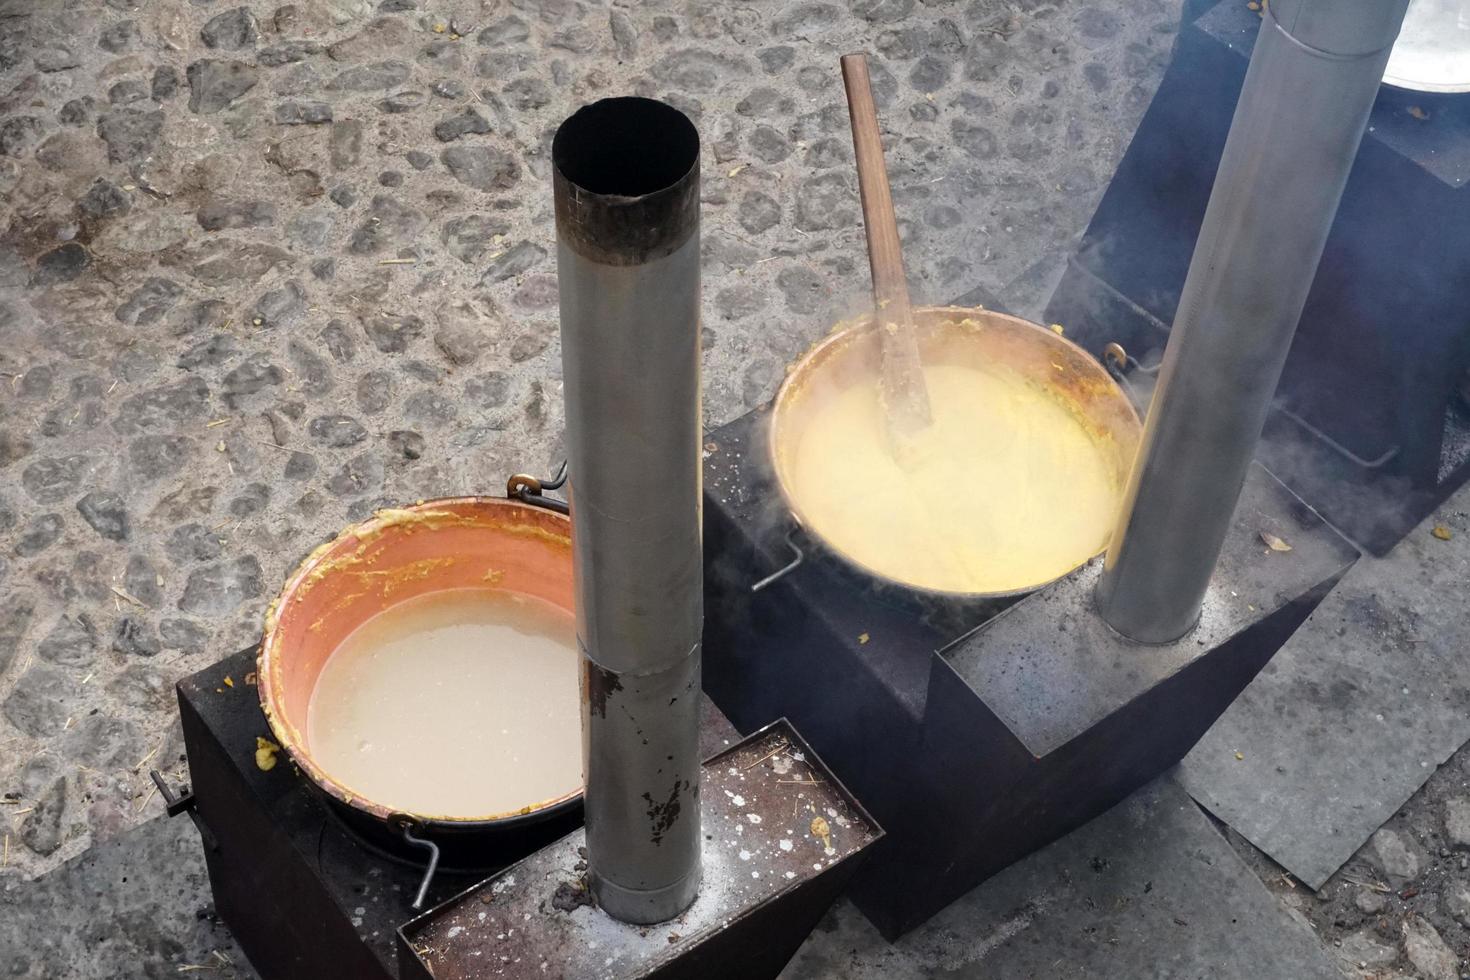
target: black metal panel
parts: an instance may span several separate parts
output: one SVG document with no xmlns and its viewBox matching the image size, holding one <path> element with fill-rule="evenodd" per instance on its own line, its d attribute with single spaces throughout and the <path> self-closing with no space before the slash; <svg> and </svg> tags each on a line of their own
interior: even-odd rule
<svg viewBox="0 0 1470 980">
<path fill-rule="evenodd" d="M 883 833 L 786 720 L 781 719 L 705 762 L 700 797 L 705 834 L 702 885 L 694 905 L 671 922 L 645 927 L 617 922 L 596 908 L 566 899 L 586 893 L 583 833 L 577 832 L 405 925 L 399 935 L 404 980 L 486 980 L 510 978 L 653 980 L 759 980 L 776 977 Z"/>
</svg>

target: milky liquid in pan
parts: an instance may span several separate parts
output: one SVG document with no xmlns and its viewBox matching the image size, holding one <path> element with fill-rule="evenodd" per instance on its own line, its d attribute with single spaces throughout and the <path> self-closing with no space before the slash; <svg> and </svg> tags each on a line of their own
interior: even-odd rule
<svg viewBox="0 0 1470 980">
<path fill-rule="evenodd" d="M 419 815 L 469 817 L 499 815 L 578 790 L 582 782 L 578 663 L 572 614 L 540 599 L 493 589 L 452 589 L 422 595 L 391 606 L 351 632 L 328 658 L 313 693 L 308 715 L 308 749 L 322 768 L 357 794 L 395 809 Z"/>
</svg>

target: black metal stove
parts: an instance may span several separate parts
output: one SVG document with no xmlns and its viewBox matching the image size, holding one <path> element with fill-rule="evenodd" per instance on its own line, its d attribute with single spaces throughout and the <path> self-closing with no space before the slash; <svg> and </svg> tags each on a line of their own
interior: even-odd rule
<svg viewBox="0 0 1470 980">
<path fill-rule="evenodd" d="M 1381 87 L 1296 334 L 1259 456 L 1295 491 L 1366 548 L 1381 555 L 1470 476 L 1470 409 L 1457 393 L 1470 366 L 1470 95 L 1414 92 Z M 1187 6 L 1170 65 L 1045 313 L 1094 353 L 1115 340 L 1145 363 L 1155 363 L 1168 335 L 1262 17 L 1235 0 L 1193 0 Z"/>
<path fill-rule="evenodd" d="M 389 851 L 350 828 L 315 788 L 283 759 L 266 772 L 256 762 L 256 738 L 270 736 L 253 681 L 255 651 L 252 647 L 182 680 L 177 690 L 193 790 L 170 804 L 170 814 L 189 812 L 199 827 L 216 908 L 257 971 L 267 980 L 391 980 L 423 974 L 416 957 L 398 951 L 398 930 L 417 916 L 411 906 L 426 871 L 415 850 Z M 751 943 L 750 928 L 760 931 L 770 970 L 735 974 L 743 977 L 774 976 L 847 881 L 867 848 L 883 834 L 790 728 L 761 732 L 745 741 L 706 697 L 701 712 L 701 753 L 724 758 L 757 745 L 775 751 L 755 754 L 765 771 L 779 752 L 788 751 L 799 758 L 779 778 L 782 812 L 799 793 L 818 803 L 843 807 L 845 832 L 833 832 L 842 860 L 820 859 L 820 870 L 807 861 L 789 880 L 775 864 L 782 851 L 739 869 L 770 868 L 778 884 L 761 897 L 761 914 L 746 917 L 741 928 L 719 930 L 721 942 Z M 687 943 L 671 943 L 660 933 L 663 956 L 652 965 L 669 976 L 710 954 L 711 943 L 686 927 Z M 434 906 L 472 888 L 492 871 L 442 867 L 429 883 L 428 904 Z M 737 784 L 725 766 L 706 779 L 714 793 Z M 507 856 L 507 865 L 528 857 L 546 841 L 522 840 L 520 853 Z M 569 838 L 539 852 L 559 856 L 577 843 Z M 755 792 L 738 820 L 757 813 Z M 754 766 L 735 774 L 741 784 L 757 774 Z M 729 916 L 742 915 L 741 902 L 727 903 Z M 407 955 L 419 972 L 407 973 L 400 955 Z M 436 909 L 423 918 L 429 922 L 446 913 Z M 750 959 L 727 959 L 748 968 Z M 809 825 L 799 840 L 809 845 Z M 752 840 L 760 826 L 749 824 Z M 581 923 L 591 911 L 578 911 Z"/>
<path fill-rule="evenodd" d="M 283 759 L 267 772 L 256 765 L 256 738 L 270 736 L 253 681 L 256 651 L 251 647 L 181 681 L 178 694 L 193 791 L 176 810 L 189 810 L 199 823 L 216 907 L 257 970 L 269 980 L 346 977 L 362 980 L 399 977 L 395 948 L 396 929 L 415 915 L 410 906 L 426 870 L 414 852 L 389 853 L 348 827 L 314 788 Z M 444 868 L 430 881 L 429 904 L 436 904 L 488 875 L 489 871 Z M 703 715 L 702 748 L 708 755 L 727 747 L 740 736 L 707 701 Z M 506 863 L 523 857 L 544 842 L 526 842 L 521 853 L 507 856 Z"/>
<path fill-rule="evenodd" d="M 1175 643 L 1144 647 L 1121 639 L 1092 612 L 1092 588 L 1099 562 L 1005 608 L 919 601 L 858 584 L 853 574 L 814 557 L 755 593 L 750 586 L 786 564 L 804 539 L 782 514 L 764 443 L 768 415 L 758 409 L 707 436 L 705 519 L 706 579 L 705 690 L 738 727 L 755 727 L 782 715 L 791 719 L 888 832 L 859 873 L 850 895 L 890 940 L 920 923 L 984 879 L 1101 813 L 1183 757 L 1313 609 L 1356 557 L 1356 552 L 1263 468 L 1252 467 L 1198 628 Z M 1291 543 L 1289 553 L 1268 548 L 1263 532 Z"/>
</svg>

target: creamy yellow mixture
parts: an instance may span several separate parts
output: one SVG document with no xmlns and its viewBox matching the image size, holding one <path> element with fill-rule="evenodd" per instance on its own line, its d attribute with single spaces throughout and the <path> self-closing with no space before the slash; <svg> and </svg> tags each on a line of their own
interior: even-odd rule
<svg viewBox="0 0 1470 980">
<path fill-rule="evenodd" d="M 349 634 L 326 661 L 308 709 L 308 742 L 312 756 L 329 774 L 364 798 L 415 814 L 467 817 L 501 814 L 574 791 L 582 785 L 578 660 L 572 614 L 542 600 L 495 589 L 454 589 L 426 594 L 392 605 Z"/>
<path fill-rule="evenodd" d="M 1105 451 L 1062 404 L 1007 369 L 983 370 L 954 364 L 924 367 L 934 422 L 895 454 L 885 434 L 876 381 L 846 388 L 817 409 L 783 459 L 795 498 L 807 523 L 831 544 L 874 571 L 914 586 L 952 592 L 1001 592 L 1041 584 L 1077 566 L 1102 549 L 1118 508 L 1120 489 Z"/>
</svg>

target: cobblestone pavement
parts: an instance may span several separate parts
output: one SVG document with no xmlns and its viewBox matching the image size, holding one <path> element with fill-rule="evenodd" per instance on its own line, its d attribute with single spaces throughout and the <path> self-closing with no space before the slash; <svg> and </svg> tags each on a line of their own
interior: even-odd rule
<svg viewBox="0 0 1470 980">
<path fill-rule="evenodd" d="M 162 809 L 145 776 L 148 765 L 181 766 L 171 687 L 175 679 L 253 641 L 272 590 L 314 544 L 379 506 L 440 494 L 496 490 L 508 473 L 558 459 L 562 421 L 548 146 L 553 127 L 579 104 L 612 92 L 665 97 L 692 115 L 703 132 L 706 414 L 714 425 L 772 395 L 784 364 L 863 298 L 867 275 L 837 55 L 852 48 L 870 51 L 916 299 L 941 302 L 979 285 L 1022 303 L 1083 227 L 1159 78 L 1179 18 L 1178 4 L 1139 0 L 1128 7 L 1031 0 L 853 0 L 849 3 L 598 3 L 575 0 L 311 0 L 231 6 L 229 0 L 0 1 L 0 458 L 0 794 L 5 875 L 34 876 Z"/>
</svg>

